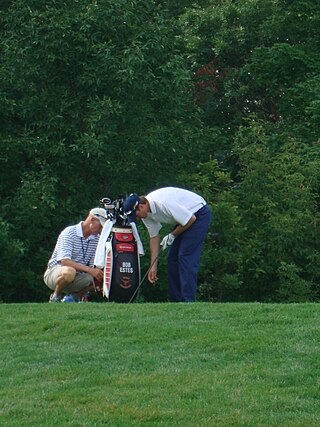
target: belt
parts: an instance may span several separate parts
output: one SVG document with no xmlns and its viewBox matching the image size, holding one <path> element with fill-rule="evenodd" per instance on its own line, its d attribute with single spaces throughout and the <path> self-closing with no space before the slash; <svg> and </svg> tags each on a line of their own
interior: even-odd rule
<svg viewBox="0 0 320 427">
<path fill-rule="evenodd" d="M 197 212 L 205 206 L 208 204 L 205 202 L 200 202 L 202 203 L 198 206 L 197 207 L 196 211 L 193 213 L 196 213 Z"/>
</svg>

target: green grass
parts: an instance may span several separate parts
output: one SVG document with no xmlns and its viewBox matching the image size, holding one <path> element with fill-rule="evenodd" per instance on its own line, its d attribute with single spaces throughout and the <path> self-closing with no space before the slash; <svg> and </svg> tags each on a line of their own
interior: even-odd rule
<svg viewBox="0 0 320 427">
<path fill-rule="evenodd" d="M 320 343 L 319 322 L 320 306 L 316 304 L 271 305 L 265 304 L 139 304 L 125 305 L 92 303 L 88 304 L 34 304 L 0 305 L 1 334 L 0 345 L 0 426 L 266 426 L 320 426 Z"/>
</svg>

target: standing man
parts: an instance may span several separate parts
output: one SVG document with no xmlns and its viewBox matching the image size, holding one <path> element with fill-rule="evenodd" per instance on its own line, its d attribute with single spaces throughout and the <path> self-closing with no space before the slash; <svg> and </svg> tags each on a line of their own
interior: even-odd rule
<svg viewBox="0 0 320 427">
<path fill-rule="evenodd" d="M 174 302 L 192 302 L 196 301 L 197 280 L 202 246 L 210 224 L 211 212 L 206 202 L 200 195 L 184 189 L 169 187 L 154 190 L 146 196 L 139 196 L 133 192 L 124 202 L 123 209 L 130 221 L 134 221 L 136 217 L 141 219 L 149 231 L 150 241 L 151 266 L 148 275 L 148 280 L 153 284 L 157 279 L 157 257 L 161 249 L 169 247 L 168 260 L 168 279 L 169 301 Z M 174 225 L 172 231 L 160 241 L 159 232 L 161 228 L 161 223 L 166 223 Z"/>
<path fill-rule="evenodd" d="M 93 208 L 89 213 L 86 219 L 77 224 L 65 228 L 59 236 L 53 253 L 48 263 L 47 269 L 44 275 L 44 282 L 53 292 L 50 297 L 49 302 L 60 302 L 62 297 L 62 293 L 72 293 L 76 298 L 80 298 L 84 293 L 93 289 L 94 279 L 101 283 L 103 279 L 103 271 L 94 267 L 94 257 L 99 238 L 99 234 L 107 218 L 105 209 L 99 208 Z"/>
</svg>

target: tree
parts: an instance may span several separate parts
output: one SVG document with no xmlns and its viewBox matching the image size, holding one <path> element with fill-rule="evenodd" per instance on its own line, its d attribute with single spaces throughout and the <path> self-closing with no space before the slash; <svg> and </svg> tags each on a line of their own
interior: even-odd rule
<svg viewBox="0 0 320 427">
<path fill-rule="evenodd" d="M 317 204 L 319 180 L 319 146 L 311 147 L 298 139 L 294 140 L 285 134 L 274 134 L 274 126 L 269 127 L 258 121 L 253 121 L 250 127 L 241 130 L 238 135 L 236 148 L 239 156 L 241 180 L 238 191 L 239 208 L 242 219 L 242 227 L 245 233 L 242 237 L 243 275 L 243 294 L 246 299 L 289 301 L 313 300 L 319 298 L 319 276 L 314 267 L 314 262 L 319 256 L 319 233 L 318 229 L 319 213 Z M 280 146 L 276 152 L 275 145 Z"/>
<path fill-rule="evenodd" d="M 24 242 L 24 269 L 32 276 L 32 281 L 25 280 L 24 286 L 30 290 L 29 299 L 38 298 L 41 293 L 33 290 L 34 274 L 39 282 L 59 231 L 68 224 L 79 220 L 104 196 L 116 197 L 122 192 L 141 191 L 164 183 L 174 182 L 177 169 L 195 164 L 206 151 L 206 146 L 197 144 L 202 132 L 197 110 L 191 104 L 188 88 L 190 73 L 185 66 L 184 54 L 174 21 L 165 20 L 168 12 L 156 2 L 143 1 L 138 3 L 125 0 L 92 2 L 56 1 L 43 2 L 34 0 L 27 3 L 19 0 L 12 3 L 0 19 L 4 28 L 1 46 L 0 99 L 2 103 L 1 120 L 5 123 L 0 138 L 2 180 L 1 195 L 4 202 L 0 213 L 8 224 L 13 224 L 12 211 L 15 215 L 11 238 Z"/>
<path fill-rule="evenodd" d="M 219 160 L 219 166 L 229 171 L 233 182 L 233 190 L 220 192 L 214 204 L 214 210 L 219 209 L 222 197 L 228 196 L 228 213 L 224 213 L 222 219 L 233 218 L 228 228 L 235 232 L 234 248 L 226 236 L 223 241 L 213 242 L 206 250 L 207 267 L 213 259 L 214 249 L 222 250 L 227 245 L 226 251 L 227 255 L 222 264 L 231 274 L 234 291 L 227 299 L 270 301 L 291 301 L 314 300 L 319 298 L 319 277 L 313 268 L 319 257 L 318 235 L 319 159 L 319 43 L 317 35 L 320 12 L 320 5 L 312 1 L 259 1 L 241 2 L 212 0 L 207 2 L 205 7 L 190 7 L 180 19 L 190 53 L 191 63 L 195 73 L 195 98 L 202 110 L 207 128 L 215 134 L 218 127 L 221 136 L 213 147 L 220 148 L 208 153 Z M 212 275 L 214 292 L 219 287 L 219 280 L 214 275 L 220 268 L 215 264 Z M 216 180 L 215 173 L 209 173 L 204 181 Z M 236 260 L 231 268 L 227 260 Z M 222 300 L 227 293 L 226 286 L 222 294 Z M 232 217 L 232 211 L 237 213 Z"/>
<path fill-rule="evenodd" d="M 2 240 L 5 250 L 17 259 L 24 276 L 25 300 L 45 299 L 47 290 L 38 285 L 59 232 L 65 226 L 80 220 L 101 197 L 134 191 L 144 193 L 165 185 L 180 185 L 199 191 L 211 202 L 215 220 L 203 252 L 200 277 L 202 298 L 218 301 L 233 300 L 276 300 L 297 301 L 318 298 L 319 277 L 315 266 L 319 258 L 317 223 L 318 219 L 319 119 L 319 38 L 320 4 L 311 0 L 268 0 L 264 1 L 204 0 L 190 2 L 106 0 L 60 1 L 5 1 L 0 8 L 1 39 L 0 86 L 1 217 L 4 225 Z M 18 286 L 10 295 L 1 291 L 2 299 L 13 301 L 22 297 Z M 162 300 L 167 284 L 162 281 L 157 298 Z M 143 297 L 152 299 L 153 293 L 148 287 Z M 1 254 L 2 264 L 6 266 L 7 258 Z"/>
</svg>

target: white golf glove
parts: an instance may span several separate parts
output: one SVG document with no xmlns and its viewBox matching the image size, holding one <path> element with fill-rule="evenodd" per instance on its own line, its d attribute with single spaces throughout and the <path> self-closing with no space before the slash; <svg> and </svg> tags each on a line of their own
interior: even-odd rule
<svg viewBox="0 0 320 427">
<path fill-rule="evenodd" d="M 172 245 L 175 239 L 175 238 L 170 232 L 168 235 L 163 238 L 160 244 L 161 245 L 163 250 L 165 250 L 167 247 Z"/>
</svg>

